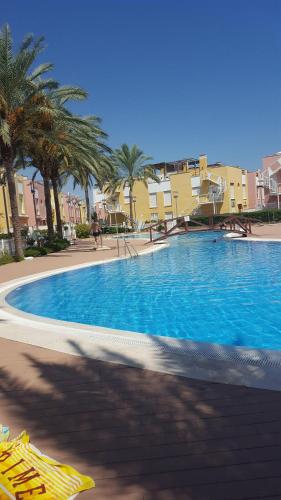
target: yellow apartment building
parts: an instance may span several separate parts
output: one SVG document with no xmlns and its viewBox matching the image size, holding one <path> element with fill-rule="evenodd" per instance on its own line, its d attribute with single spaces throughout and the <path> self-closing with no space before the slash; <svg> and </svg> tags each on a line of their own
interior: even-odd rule
<svg viewBox="0 0 281 500">
<path fill-rule="evenodd" d="M 248 208 L 248 198 L 247 171 L 237 166 L 230 166 L 220 163 L 208 164 L 206 155 L 200 155 L 198 159 L 188 159 L 172 162 L 153 165 L 154 170 L 159 178 L 159 184 L 151 180 L 146 185 L 140 181 L 135 182 L 133 193 L 134 218 L 140 225 L 180 216 L 193 215 L 202 215 L 211 216 L 215 214 L 225 214 L 241 212 Z M 94 188 L 94 201 L 97 212 L 103 207 L 106 211 L 107 219 L 111 219 L 111 224 L 120 223 L 129 213 L 129 191 L 127 187 L 122 187 L 110 196 L 105 193 L 101 193 L 98 188 Z"/>
<path fill-rule="evenodd" d="M 0 187 L 0 233 L 6 233 L 12 229 L 11 216 L 11 212 L 9 196 L 8 189 L 6 185 Z M 28 214 L 26 208 L 25 198 L 25 194 L 24 177 L 20 175 L 16 175 L 16 186 L 18 207 L 20 219 L 23 226 L 28 224 Z"/>
</svg>

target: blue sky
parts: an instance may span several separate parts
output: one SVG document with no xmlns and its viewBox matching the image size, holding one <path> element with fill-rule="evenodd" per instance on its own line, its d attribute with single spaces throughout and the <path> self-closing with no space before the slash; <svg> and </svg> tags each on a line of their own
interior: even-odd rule
<svg viewBox="0 0 281 500">
<path fill-rule="evenodd" d="M 28 32 L 45 35 L 47 47 L 41 59 L 55 63 L 54 76 L 63 84 L 78 84 L 89 91 L 89 100 L 72 108 L 80 114 L 95 114 L 103 117 L 103 126 L 110 136 L 109 143 L 114 148 L 122 143 L 137 144 L 156 161 L 168 161 L 206 153 L 210 162 L 219 161 L 253 170 L 261 166 L 261 157 L 281 149 L 281 39 L 280 30 L 281 0 L 79 0 L 49 0 L 44 2 L 36 0 L 13 0 L 7 2 L 1 1 L 0 23 L 8 22 L 11 26 L 16 43 Z"/>
</svg>

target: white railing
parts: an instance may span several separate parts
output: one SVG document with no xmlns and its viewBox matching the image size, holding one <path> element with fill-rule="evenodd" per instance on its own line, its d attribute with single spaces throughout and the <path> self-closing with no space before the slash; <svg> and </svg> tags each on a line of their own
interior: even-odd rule
<svg viewBox="0 0 281 500">
<path fill-rule="evenodd" d="M 14 255 L 15 252 L 14 239 L 12 238 L 8 239 L 1 239 L 0 242 L 0 255 L 6 253 L 10 255 Z"/>
<path fill-rule="evenodd" d="M 198 199 L 198 201 L 200 205 L 204 204 L 217 203 L 222 202 L 224 198 L 225 187 L 226 185 L 225 180 L 221 177 L 217 177 L 217 181 L 215 186 L 213 185 L 209 185 L 208 192 L 206 193 L 199 194 Z"/>
</svg>

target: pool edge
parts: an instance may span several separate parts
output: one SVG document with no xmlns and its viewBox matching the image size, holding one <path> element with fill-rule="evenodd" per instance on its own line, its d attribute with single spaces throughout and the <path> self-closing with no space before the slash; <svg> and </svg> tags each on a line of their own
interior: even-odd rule
<svg viewBox="0 0 281 500">
<path fill-rule="evenodd" d="M 262 388 L 281 390 L 281 381 L 279 382 L 281 370 L 281 351 L 275 351 L 263 349 L 254 349 L 196 342 L 183 339 L 179 340 L 169 337 L 154 336 L 121 330 L 85 325 L 46 318 L 23 312 L 11 306 L 6 302 L 5 297 L 14 289 L 21 285 L 53 275 L 84 268 L 109 263 L 122 259 L 108 259 L 98 262 L 86 263 L 27 276 L 1 284 L 0 291 L 1 316 L 14 327 L 6 333 L 0 328 L 0 337 L 70 354 L 85 356 L 97 359 L 140 367 L 156 371 L 204 380 Z M 158 247 L 152 247 L 140 253 L 140 256 L 168 247 L 162 245 Z M 83 332 L 83 336 L 77 337 L 77 330 Z M 44 335 L 47 330 L 48 336 Z"/>
</svg>

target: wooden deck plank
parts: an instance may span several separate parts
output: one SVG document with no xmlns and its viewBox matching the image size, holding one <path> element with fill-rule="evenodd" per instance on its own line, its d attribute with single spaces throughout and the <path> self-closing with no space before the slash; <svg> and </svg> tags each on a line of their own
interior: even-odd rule
<svg viewBox="0 0 281 500">
<path fill-rule="evenodd" d="M 48 454 L 94 477 L 98 486 L 95 490 L 81 495 L 85 499 L 162 500 L 176 499 L 207 500 L 234 500 L 266 498 L 281 498 L 281 393 L 191 380 L 72 356 L 0 339 L 0 421 L 9 425 L 14 435 L 26 428 L 35 444 Z"/>
</svg>

